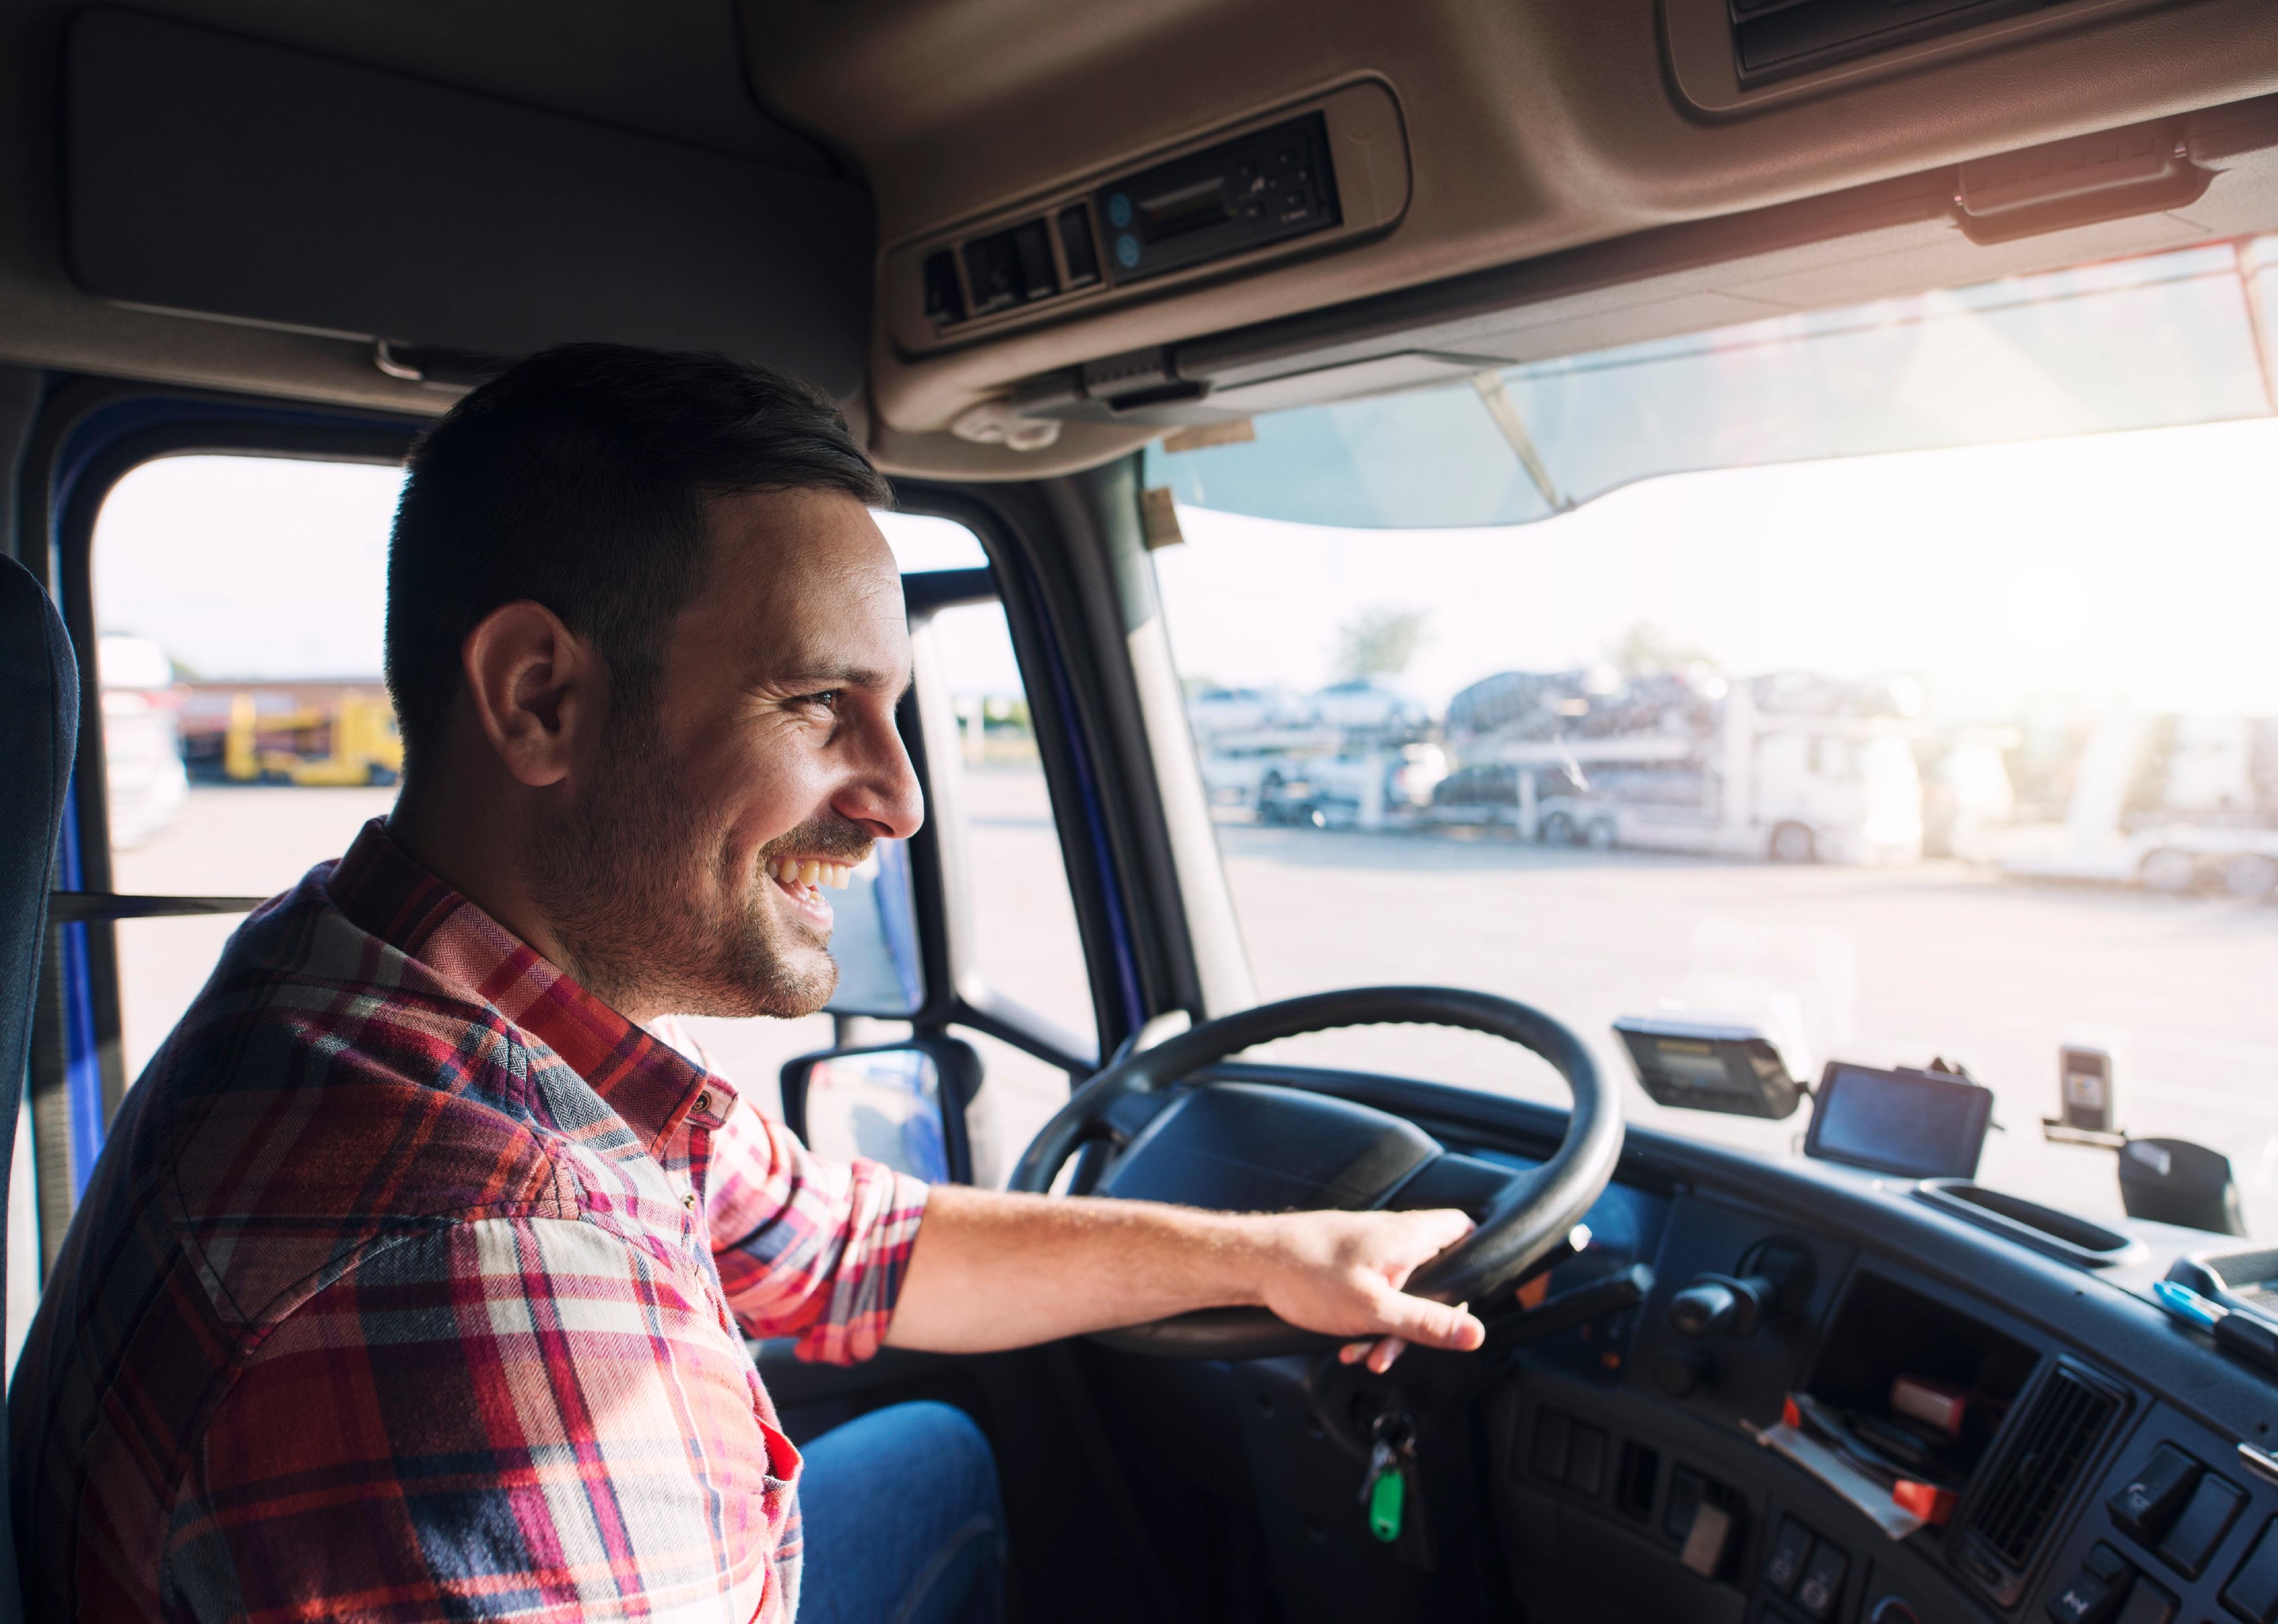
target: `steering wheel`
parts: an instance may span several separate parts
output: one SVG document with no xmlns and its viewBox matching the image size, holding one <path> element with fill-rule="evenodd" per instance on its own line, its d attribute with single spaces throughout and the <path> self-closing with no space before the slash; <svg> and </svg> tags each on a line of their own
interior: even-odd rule
<svg viewBox="0 0 2278 1624">
<path fill-rule="evenodd" d="M 1046 1194 L 1069 1156 L 1087 1144 L 1105 1141 L 1113 1150 L 1095 1185 L 1097 1193 L 1240 1211 L 1456 1207 L 1471 1211 L 1476 1229 L 1411 1275 L 1405 1290 L 1438 1301 L 1484 1304 L 1562 1242 L 1610 1180 L 1624 1137 L 1617 1094 L 1603 1084 L 1581 1041 L 1559 1022 L 1523 1004 L 1482 992 L 1425 986 L 1345 990 L 1291 999 L 1221 1017 L 1112 1064 L 1087 1081 L 1039 1131 L 1008 1182 L 1012 1190 Z M 1477 1030 L 1519 1045 L 1548 1061 L 1567 1082 L 1573 1105 L 1562 1144 L 1547 1163 L 1522 1172 L 1449 1152 L 1410 1122 L 1362 1105 L 1292 1087 L 1225 1082 L 1189 1083 L 1195 1072 L 1255 1045 L 1312 1032 L 1392 1023 Z M 1249 1359 L 1319 1350 L 1336 1339 L 1292 1326 L 1262 1306 L 1206 1308 L 1097 1336 L 1095 1339 L 1128 1351 L 1184 1358 Z"/>
</svg>

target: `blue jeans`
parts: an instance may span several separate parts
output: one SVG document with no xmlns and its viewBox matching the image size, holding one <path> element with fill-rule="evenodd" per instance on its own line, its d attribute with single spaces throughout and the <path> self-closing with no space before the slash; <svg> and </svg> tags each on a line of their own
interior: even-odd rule
<svg viewBox="0 0 2278 1624">
<path fill-rule="evenodd" d="M 806 1540 L 798 1624 L 1001 1624 L 1005 1528 L 992 1452 L 982 1433 L 960 1410 L 927 1400 L 888 1406 L 827 1432 L 806 1446 L 799 1496 Z"/>
</svg>

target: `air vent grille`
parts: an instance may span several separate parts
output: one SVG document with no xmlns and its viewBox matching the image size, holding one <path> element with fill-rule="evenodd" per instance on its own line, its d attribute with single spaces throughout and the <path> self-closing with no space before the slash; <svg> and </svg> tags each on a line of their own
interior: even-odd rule
<svg viewBox="0 0 2278 1624">
<path fill-rule="evenodd" d="M 2017 1442 L 2001 1460 L 1996 1475 L 1979 1499 L 1969 1520 L 1975 1533 L 2013 1569 L 2023 1570 L 2118 1410 L 2118 1398 L 2060 1367 L 2041 1387 L 2022 1423 Z"/>
</svg>

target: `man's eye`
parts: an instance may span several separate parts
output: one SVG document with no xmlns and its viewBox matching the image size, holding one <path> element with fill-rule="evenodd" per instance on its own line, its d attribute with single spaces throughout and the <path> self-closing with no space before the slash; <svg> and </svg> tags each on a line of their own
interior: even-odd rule
<svg viewBox="0 0 2278 1624">
<path fill-rule="evenodd" d="M 835 710 L 839 701 L 841 691 L 829 690 L 801 697 L 797 702 L 805 705 L 817 706 L 829 710 Z"/>
</svg>

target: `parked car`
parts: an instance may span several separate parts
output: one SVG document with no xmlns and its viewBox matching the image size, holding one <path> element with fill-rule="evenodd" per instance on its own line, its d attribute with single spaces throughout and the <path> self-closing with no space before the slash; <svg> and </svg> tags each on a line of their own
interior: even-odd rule
<svg viewBox="0 0 2278 1624">
<path fill-rule="evenodd" d="M 1351 731 L 1395 732 L 1418 730 L 1430 724 L 1430 711 L 1421 701 L 1376 678 L 1357 678 L 1334 684 L 1316 691 L 1308 699 L 1309 718 L 1313 724 Z"/>
<path fill-rule="evenodd" d="M 178 704 L 172 664 L 158 644 L 143 638 L 105 635 L 97 643 L 111 844 L 121 850 L 138 846 L 169 825 L 187 797 L 187 783 L 175 718 Z"/>
<path fill-rule="evenodd" d="M 1217 687 L 1202 690 L 1189 698 L 1188 709 L 1191 727 L 1198 738 L 1209 738 L 1226 733 L 1298 725 L 1306 719 L 1307 704 L 1286 688 Z"/>
</svg>

